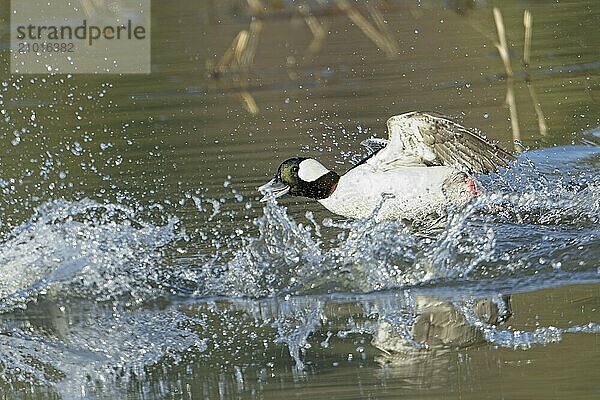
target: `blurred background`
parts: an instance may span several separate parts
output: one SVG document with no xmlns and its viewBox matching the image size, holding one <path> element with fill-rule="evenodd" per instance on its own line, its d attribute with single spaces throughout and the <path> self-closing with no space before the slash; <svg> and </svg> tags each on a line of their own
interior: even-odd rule
<svg viewBox="0 0 600 400">
<path fill-rule="evenodd" d="M 370 136 L 385 137 L 385 121 L 389 116 L 413 110 L 428 110 L 443 113 L 512 149 L 515 138 L 527 149 L 571 143 L 578 134 L 599 125 L 598 80 L 600 36 L 596 28 L 600 16 L 590 1 L 549 2 L 539 1 L 305 1 L 156 1 L 152 6 L 152 75 L 108 75 L 8 76 L 8 54 L 4 52 L 2 97 L 3 119 L 0 177 L 5 181 L 29 181 L 15 186 L 16 193 L 38 191 L 35 196 L 47 198 L 49 184 L 56 190 L 94 194 L 103 186 L 107 193 L 150 189 L 170 193 L 203 188 L 218 197 L 226 180 L 248 195 L 288 156 L 303 154 L 320 158 L 333 169 L 337 161 L 342 171 L 349 166 L 347 151 L 359 151 L 359 141 Z M 505 29 L 506 51 L 513 78 L 509 78 L 497 46 L 500 42 L 492 9 L 498 7 Z M 531 19 L 530 49 L 525 56 L 524 12 L 528 9 Z M 512 87 L 514 118 L 507 104 L 507 87 Z M 47 162 L 63 166 L 45 172 Z"/>
</svg>

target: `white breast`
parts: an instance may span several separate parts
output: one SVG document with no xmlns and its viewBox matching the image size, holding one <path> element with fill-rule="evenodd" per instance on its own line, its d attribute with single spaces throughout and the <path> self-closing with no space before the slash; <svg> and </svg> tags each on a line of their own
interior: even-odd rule
<svg viewBox="0 0 600 400">
<path fill-rule="evenodd" d="M 406 167 L 400 167 L 385 171 L 379 171 L 366 164 L 362 164 L 342 176 L 334 193 L 329 198 L 318 200 L 321 204 L 334 213 L 351 218 L 365 218 L 372 215 L 376 207 L 381 204 L 383 196 L 387 197 L 377 215 L 377 219 L 399 219 L 418 220 L 435 213 L 443 215 L 449 203 L 464 203 L 471 198 L 463 179 L 460 192 L 448 187 L 449 183 L 455 185 L 454 181 L 461 182 L 455 178 L 458 173 L 455 169 L 446 166 L 426 167 L 422 166 Z"/>
</svg>

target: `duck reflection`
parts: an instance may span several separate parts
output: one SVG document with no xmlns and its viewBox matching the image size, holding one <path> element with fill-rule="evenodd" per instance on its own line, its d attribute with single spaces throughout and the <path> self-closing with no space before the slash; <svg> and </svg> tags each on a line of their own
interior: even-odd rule
<svg viewBox="0 0 600 400">
<path fill-rule="evenodd" d="M 398 327 L 386 320 L 379 322 L 372 340 L 372 345 L 382 351 L 382 355 L 376 358 L 379 363 L 410 363 L 422 357 L 430 358 L 433 353 L 445 350 L 465 348 L 486 342 L 484 329 L 488 325 L 495 325 L 505 322 L 512 314 L 510 302 L 510 296 L 503 296 L 499 299 L 476 299 L 460 305 L 450 301 L 432 296 L 418 295 L 415 298 L 415 315 L 411 324 Z"/>
</svg>

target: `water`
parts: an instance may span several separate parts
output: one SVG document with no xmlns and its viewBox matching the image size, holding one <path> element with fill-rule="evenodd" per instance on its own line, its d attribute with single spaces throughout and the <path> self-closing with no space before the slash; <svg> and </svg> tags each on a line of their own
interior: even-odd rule
<svg viewBox="0 0 600 400">
<path fill-rule="evenodd" d="M 10 388 L 44 388 L 43 393 L 65 397 L 115 397 L 127 392 L 169 397 L 177 383 L 169 371 L 186 366 L 186 375 L 203 377 L 205 395 L 244 396 L 257 392 L 289 367 L 295 380 L 306 381 L 320 369 L 320 357 L 336 359 L 330 365 L 349 364 L 418 365 L 435 350 L 487 344 L 492 352 L 500 348 L 527 349 L 560 343 L 564 336 L 599 334 L 600 330 L 593 308 L 579 320 L 520 328 L 511 325 L 512 313 L 522 313 L 509 298 L 568 285 L 597 283 L 600 251 L 600 181 L 596 172 L 600 147 L 589 145 L 525 152 L 513 168 L 488 179 L 487 194 L 466 208 L 455 212 L 442 232 L 425 238 L 398 222 L 316 220 L 310 211 L 305 217 L 292 218 L 282 206 L 269 202 L 247 233 L 238 228 L 235 232 L 186 233 L 176 216 L 163 216 L 163 223 L 150 222 L 133 208 L 86 199 L 75 201 L 58 200 L 42 203 L 28 220 L 6 233 L 0 255 L 2 270 L 2 379 Z M 223 217 L 244 220 L 243 216 L 220 210 L 237 201 L 232 197 L 204 211 L 210 221 Z M 215 250 L 185 255 L 186 244 L 204 237 Z M 434 336 L 422 332 L 432 330 L 438 319 L 441 327 Z M 213 385 L 216 372 L 224 387 Z M 383 350 L 375 359 L 371 345 Z M 488 310 L 477 314 L 477 303 Z M 194 204 L 214 203 L 197 199 Z M 594 308 L 594 296 L 586 300 Z M 202 373 L 194 371 L 202 363 Z"/>
<path fill-rule="evenodd" d="M 600 391 L 598 333 L 600 234 L 600 138 L 596 82 L 598 34 L 591 23 L 600 17 L 591 4 L 531 6 L 535 24 L 531 75 L 547 118 L 549 134 L 541 136 L 525 83 L 516 79 L 524 151 L 511 168 L 481 179 L 487 192 L 462 210 L 452 210 L 443 230 L 424 234 L 396 221 L 349 221 L 328 213 L 316 203 L 296 198 L 261 204 L 255 188 L 268 179 L 281 159 L 297 154 L 314 156 L 341 171 L 361 159 L 360 140 L 385 134 L 383 124 L 388 116 L 415 108 L 440 111 L 479 128 L 508 148 L 513 144 L 506 110 L 502 107 L 506 87 L 492 41 L 491 11 L 486 4 L 458 13 L 446 3 L 432 1 L 390 8 L 387 13 L 402 56 L 390 60 L 347 20 L 338 14 L 327 21 L 331 32 L 320 53 L 303 53 L 311 37 L 297 19 L 275 18 L 266 24 L 250 78 L 227 70 L 219 81 L 206 74 L 205 61 L 215 61 L 238 30 L 248 26 L 236 3 L 159 5 L 152 10 L 166 23 L 153 25 L 153 77 L 11 76 L 3 70 L 0 106 L 4 122 L 0 135 L 0 398 L 70 398 L 287 398 L 291 396 L 346 398 L 471 398 L 496 397 L 591 398 Z M 502 5 L 518 71 L 522 3 Z M 252 115 L 236 93 L 236 81 L 247 78 L 260 113 Z"/>
</svg>

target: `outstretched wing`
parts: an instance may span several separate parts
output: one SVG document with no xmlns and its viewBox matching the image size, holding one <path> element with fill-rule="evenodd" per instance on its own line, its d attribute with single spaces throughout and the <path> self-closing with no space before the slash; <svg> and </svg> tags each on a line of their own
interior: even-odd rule
<svg viewBox="0 0 600 400">
<path fill-rule="evenodd" d="M 428 166 L 439 165 L 453 166 L 466 172 L 473 173 L 486 173 L 495 171 L 499 167 L 507 167 L 509 162 L 515 160 L 514 156 L 496 145 L 489 142 L 482 136 L 442 116 L 431 113 L 421 112 L 410 112 L 389 118 L 387 122 L 389 139 L 389 144 L 369 161 L 371 165 L 385 168 L 385 165 L 399 164 L 410 165 L 424 165 Z"/>
</svg>

